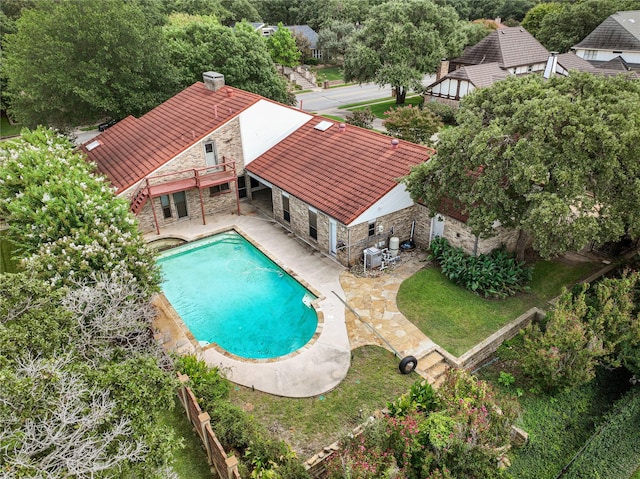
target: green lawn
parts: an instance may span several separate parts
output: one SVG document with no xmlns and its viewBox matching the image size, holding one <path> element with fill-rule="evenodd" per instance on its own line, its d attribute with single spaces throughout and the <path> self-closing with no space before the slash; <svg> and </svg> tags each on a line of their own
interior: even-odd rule
<svg viewBox="0 0 640 479">
<path fill-rule="evenodd" d="M 530 294 L 523 294 L 503 300 L 487 300 L 456 285 L 441 274 L 438 268 L 432 267 L 425 268 L 403 282 L 397 296 L 397 303 L 401 312 L 432 340 L 455 356 L 459 356 L 535 305 L 546 310 L 546 302 L 559 294 L 563 286 L 569 286 L 586 277 L 597 269 L 598 265 L 588 263 L 572 266 L 556 261 L 540 261 L 534 267 Z"/>
<path fill-rule="evenodd" d="M 317 83 L 321 84 L 323 81 L 342 80 L 343 78 L 343 71 L 342 67 L 336 66 L 320 68 L 316 69 L 316 77 Z"/>
<path fill-rule="evenodd" d="M 231 392 L 230 398 L 233 403 L 251 412 L 259 422 L 280 438 L 287 441 L 303 460 L 309 457 L 338 439 L 361 423 L 375 411 L 386 407 L 387 401 L 392 401 L 408 390 L 418 377 L 415 373 L 403 375 L 398 372 L 398 359 L 385 349 L 375 346 L 367 346 L 353 350 L 351 367 L 345 379 L 333 390 L 323 395 L 309 398 L 295 399 L 270 395 L 236 385 Z"/>
<path fill-rule="evenodd" d="M 385 119 L 385 113 L 392 109 L 398 108 L 398 105 L 397 106 L 394 98 L 393 100 L 389 101 L 373 103 L 367 104 L 369 105 L 354 108 L 350 108 L 351 111 L 356 110 L 362 110 L 366 108 L 369 108 L 376 118 Z M 422 102 L 422 96 L 414 96 L 406 98 L 405 103 L 399 107 L 403 107 L 411 105 L 416 106 Z"/>
<path fill-rule="evenodd" d="M 176 398 L 176 405 L 174 409 L 166 412 L 161 416 L 164 424 L 170 426 L 175 432 L 177 439 L 183 441 L 184 447 L 174 453 L 174 459 L 173 468 L 181 479 L 211 479 L 213 476 L 209 468 L 207 461 L 206 453 L 198 436 L 192 428 L 191 424 L 187 418 L 184 410 Z"/>
<path fill-rule="evenodd" d="M 340 123 L 344 123 L 345 121 L 345 119 L 339 116 L 324 114 L 322 116 L 329 119 L 336 121 Z"/>
<path fill-rule="evenodd" d="M 2 138 L 19 134 L 22 128 L 22 125 L 13 125 L 9 122 L 8 118 L 4 115 L 0 115 L 0 138 Z"/>
</svg>

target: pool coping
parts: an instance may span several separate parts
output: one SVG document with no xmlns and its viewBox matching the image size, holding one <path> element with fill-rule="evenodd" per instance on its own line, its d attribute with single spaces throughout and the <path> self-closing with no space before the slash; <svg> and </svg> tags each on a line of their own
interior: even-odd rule
<svg viewBox="0 0 640 479">
<path fill-rule="evenodd" d="M 215 342 L 202 347 L 161 292 L 154 300 L 167 330 L 180 337 L 166 342 L 165 347 L 184 353 L 194 353 L 206 361 L 208 365 L 219 368 L 232 382 L 276 395 L 291 397 L 308 397 L 320 395 L 336 387 L 346 375 L 350 365 L 350 346 L 345 321 L 344 307 L 333 293 L 337 291 L 344 296 L 338 277 L 344 268 L 328 257 L 305 251 L 304 247 L 292 238 L 275 238 L 275 233 L 282 234 L 277 224 L 249 216 L 230 216 L 222 224 L 200 225 L 188 224 L 188 229 L 183 222 L 173 231 L 165 230 L 161 236 L 154 235 L 152 240 L 173 237 L 190 242 L 231 230 L 238 232 L 270 259 L 318 297 L 312 303 L 318 316 L 318 325 L 311 340 L 294 352 L 276 358 L 260 359 L 241 358 L 221 348 Z M 162 321 L 154 323 L 159 335 L 163 335 Z M 318 281 L 314 272 L 322 269 L 323 281 Z M 280 250 L 280 254 L 273 251 L 275 245 Z M 297 263 L 293 268 L 289 262 Z"/>
</svg>

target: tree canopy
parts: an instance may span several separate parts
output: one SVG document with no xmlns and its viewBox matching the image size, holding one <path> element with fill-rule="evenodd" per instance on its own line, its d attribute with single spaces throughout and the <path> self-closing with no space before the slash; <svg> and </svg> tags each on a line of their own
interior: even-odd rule
<svg viewBox="0 0 640 479">
<path fill-rule="evenodd" d="M 66 138 L 43 128 L 33 131 L 23 130 L 20 139 L 0 143 L 0 216 L 8 224 L 11 237 L 24 264 L 32 274 L 44 278 L 57 286 L 68 285 L 86 278 L 96 270 L 137 282 L 144 291 L 155 291 L 159 283 L 159 274 L 152 255 L 145 247 L 126 200 L 114 198 L 113 193 L 104 178 L 92 174 L 92 167 L 81 154 L 74 151 L 74 145 Z"/>
<path fill-rule="evenodd" d="M 621 76 L 610 78 L 574 72 L 570 77 L 554 77 L 547 81 L 537 76 L 511 78 L 474 92 L 463 99 L 457 118 L 459 126 L 441 132 L 436 157 L 414 169 L 404 180 L 413 198 L 424 202 L 433 212 L 437 212 L 443 198 L 454 199 L 469 216 L 468 225 L 476 235 L 491 236 L 496 223 L 531 236 L 533 248 L 544 257 L 581 249 L 590 241 L 601 242 L 617 240 L 626 233 L 636 238 L 640 233 L 640 165 L 638 161 L 640 138 L 640 85 Z"/>
<path fill-rule="evenodd" d="M 63 128 L 96 121 L 106 117 L 121 118 L 130 114 L 137 115 L 143 114 L 175 93 L 174 71 L 167 62 L 161 31 L 148 23 L 143 11 L 136 3 L 122 0 L 105 0 L 98 2 L 73 1 L 55 2 L 37 2 L 35 8 L 24 10 L 16 23 L 17 32 L 6 36 L 3 64 L 8 81 L 7 91 L 12 115 L 22 124 L 33 127 L 42 124 Z"/>
<path fill-rule="evenodd" d="M 465 36 L 461 28 L 461 24 L 454 9 L 447 6 L 439 6 L 429 0 L 409 0 L 407 1 L 391 1 L 372 8 L 364 26 L 353 36 L 345 55 L 344 72 L 346 81 L 375 82 L 382 86 L 388 84 L 396 89 L 398 105 L 404 103 L 407 89 L 422 90 L 421 81 L 425 73 L 434 73 L 441 59 L 459 54 L 465 42 Z"/>
<path fill-rule="evenodd" d="M 286 80 L 279 75 L 268 51 L 265 40 L 247 23 L 240 23 L 233 29 L 217 24 L 210 18 L 205 21 L 196 21 L 170 25 L 165 28 L 165 32 L 171 63 L 180 69 L 180 82 L 182 88 L 201 80 L 203 72 L 212 70 L 222 73 L 225 77 L 225 83 L 234 87 L 259 94 L 276 101 L 288 104 L 295 104 L 295 98 L 288 90 Z"/>
<path fill-rule="evenodd" d="M 178 441 L 171 428 L 161 423 L 160 416 L 173 405 L 176 381 L 165 368 L 168 362 L 148 330 L 156 313 L 148 300 L 158 286 L 159 276 L 152 254 L 146 249 L 126 201 L 115 199 L 111 189 L 90 171 L 91 167 L 67 139 L 43 128 L 33 131 L 23 130 L 21 138 L 0 143 L 0 215 L 9 225 L 8 234 L 17 245 L 21 272 L 0 274 L 0 375 L 4 381 L 0 393 L 0 466 L 4 477 L 147 477 L 155 479 L 175 477 L 167 467 Z"/>
<path fill-rule="evenodd" d="M 284 66 L 292 67 L 299 64 L 301 52 L 299 51 L 294 37 L 289 29 L 285 28 L 281 21 L 276 31 L 267 38 L 267 48 L 272 59 L 276 64 Z"/>
<path fill-rule="evenodd" d="M 544 13 L 543 18 L 537 20 L 539 24 L 539 28 L 535 34 L 531 32 L 549 51 L 565 52 L 583 39 L 610 15 L 618 11 L 638 9 L 638 0 L 584 0 L 586 1 L 572 3 L 570 2 L 562 3 L 560 8 L 553 6 L 542 12 L 536 10 L 536 14 Z M 538 9 L 543 9 L 542 4 L 537 6 Z M 530 17 L 527 23 L 532 22 Z"/>
<path fill-rule="evenodd" d="M 385 114 L 386 117 L 383 123 L 388 132 L 392 135 L 410 142 L 422 144 L 431 144 L 431 137 L 441 129 L 442 123 L 438 117 L 433 112 L 428 109 L 423 109 L 410 105 L 405 107 L 392 109 Z"/>
</svg>

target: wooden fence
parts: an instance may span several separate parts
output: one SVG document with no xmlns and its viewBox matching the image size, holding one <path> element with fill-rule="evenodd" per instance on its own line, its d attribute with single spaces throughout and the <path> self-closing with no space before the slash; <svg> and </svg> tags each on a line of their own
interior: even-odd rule
<svg viewBox="0 0 640 479">
<path fill-rule="evenodd" d="M 209 464 L 213 466 L 221 479 L 241 479 L 238 469 L 238 460 L 234 455 L 228 456 L 213 431 L 210 424 L 210 417 L 208 413 L 202 411 L 191 389 L 186 384 L 189 379 L 189 376 L 178 373 L 178 378 L 182 385 L 178 392 L 179 399 L 185 409 L 188 418 L 197 432 L 203 444 L 207 454 Z"/>
</svg>

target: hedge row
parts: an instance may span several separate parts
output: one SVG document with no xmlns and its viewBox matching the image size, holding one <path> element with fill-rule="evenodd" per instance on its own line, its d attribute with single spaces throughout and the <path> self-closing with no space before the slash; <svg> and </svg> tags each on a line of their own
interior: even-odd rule
<svg viewBox="0 0 640 479">
<path fill-rule="evenodd" d="M 564 477 L 568 479 L 604 478 L 611 479 L 629 479 L 640 466 L 640 390 L 637 386 L 618 402 L 604 425 L 570 466 Z"/>
</svg>

